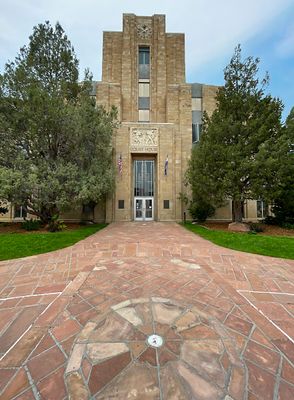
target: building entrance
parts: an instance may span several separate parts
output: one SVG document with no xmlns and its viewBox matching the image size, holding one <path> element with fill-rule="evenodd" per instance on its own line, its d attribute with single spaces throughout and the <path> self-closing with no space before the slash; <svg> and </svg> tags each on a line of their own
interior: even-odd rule
<svg viewBox="0 0 294 400">
<path fill-rule="evenodd" d="M 149 221 L 154 220 L 154 160 L 134 160 L 133 168 L 134 168 L 133 174 L 134 180 L 134 220 L 141 221 Z"/>
<path fill-rule="evenodd" d="M 153 206 L 153 198 L 139 197 L 135 197 L 134 201 L 135 209 L 135 220 L 140 221 L 149 221 L 154 219 Z"/>
</svg>

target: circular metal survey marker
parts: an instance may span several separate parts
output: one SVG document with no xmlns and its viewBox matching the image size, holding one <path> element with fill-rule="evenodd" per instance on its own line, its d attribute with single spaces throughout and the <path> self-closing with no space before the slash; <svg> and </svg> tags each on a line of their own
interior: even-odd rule
<svg viewBox="0 0 294 400">
<path fill-rule="evenodd" d="M 150 335 L 147 339 L 148 344 L 152 347 L 153 347 L 157 348 L 162 346 L 163 342 L 163 338 L 161 336 L 154 334 L 152 335 Z"/>
</svg>

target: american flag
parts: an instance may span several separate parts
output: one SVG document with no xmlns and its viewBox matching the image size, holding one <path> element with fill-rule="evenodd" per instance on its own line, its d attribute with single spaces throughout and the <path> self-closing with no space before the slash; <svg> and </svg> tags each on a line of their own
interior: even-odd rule
<svg viewBox="0 0 294 400">
<path fill-rule="evenodd" d="M 118 170 L 120 175 L 122 175 L 123 165 L 122 160 L 122 156 L 121 153 L 118 159 Z"/>
<path fill-rule="evenodd" d="M 168 156 L 167 156 L 165 161 L 164 170 L 164 175 L 167 176 L 168 172 Z"/>
</svg>

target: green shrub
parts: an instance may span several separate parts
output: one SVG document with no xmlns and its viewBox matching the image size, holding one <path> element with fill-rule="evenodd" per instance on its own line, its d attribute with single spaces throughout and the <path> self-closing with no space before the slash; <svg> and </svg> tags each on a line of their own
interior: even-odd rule
<svg viewBox="0 0 294 400">
<path fill-rule="evenodd" d="M 261 223 L 255 223 L 251 222 L 252 223 L 249 223 L 250 231 L 251 233 L 255 232 L 253 233 L 259 233 L 264 231 L 264 228 Z"/>
<path fill-rule="evenodd" d="M 292 223 L 284 223 L 280 225 L 283 226 L 281 227 L 288 229 L 294 229 L 294 224 Z"/>
<path fill-rule="evenodd" d="M 60 220 L 58 215 L 54 215 L 51 219 L 51 220 L 48 225 L 48 230 L 51 232 L 56 232 L 64 230 L 66 227 L 63 220 Z"/>
<path fill-rule="evenodd" d="M 21 224 L 21 228 L 26 230 L 29 231 L 39 230 L 41 224 L 39 220 L 33 219 L 28 219 L 30 220 L 26 220 Z"/>
<path fill-rule="evenodd" d="M 206 219 L 214 214 L 215 210 L 213 206 L 208 203 L 204 201 L 199 201 L 197 202 L 191 202 L 190 204 L 189 211 L 193 219 L 199 221 L 197 222 L 202 222 L 206 221 Z"/>
<path fill-rule="evenodd" d="M 262 221 L 267 225 L 278 225 L 278 221 L 276 217 L 272 216 L 268 216 Z"/>
<path fill-rule="evenodd" d="M 279 218 L 271 216 L 267 216 L 263 222 L 268 225 L 274 225 L 282 227 L 288 229 L 294 229 L 294 223 L 293 223 L 290 221 L 281 221 Z"/>
</svg>

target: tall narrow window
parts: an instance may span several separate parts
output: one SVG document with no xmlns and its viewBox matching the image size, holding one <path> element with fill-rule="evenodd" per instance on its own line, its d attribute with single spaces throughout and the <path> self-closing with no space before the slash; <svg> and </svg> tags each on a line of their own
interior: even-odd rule
<svg viewBox="0 0 294 400">
<path fill-rule="evenodd" d="M 150 77 L 150 48 L 145 46 L 140 46 L 139 49 L 139 79 L 149 79 Z"/>
<path fill-rule="evenodd" d="M 149 110 L 150 106 L 150 99 L 149 86 L 149 82 L 147 83 L 140 83 L 139 81 L 139 101 L 138 108 L 141 110 Z"/>
<path fill-rule="evenodd" d="M 202 130 L 202 124 L 194 123 L 192 123 L 192 143 L 196 143 L 199 142 Z"/>
<path fill-rule="evenodd" d="M 139 63 L 138 67 L 139 71 L 139 77 L 138 75 L 139 80 L 138 97 L 138 116 L 139 122 L 150 122 L 150 48 L 146 46 L 139 46 Z"/>
<path fill-rule="evenodd" d="M 202 109 L 202 85 L 197 83 L 195 83 L 191 85 L 192 102 L 192 142 L 193 144 L 199 142 L 202 130 L 202 116 L 203 118 Z"/>
<path fill-rule="evenodd" d="M 257 200 L 256 204 L 257 206 L 257 218 L 266 218 L 268 216 L 269 210 L 268 204 L 265 201 L 261 200 Z"/>
</svg>

